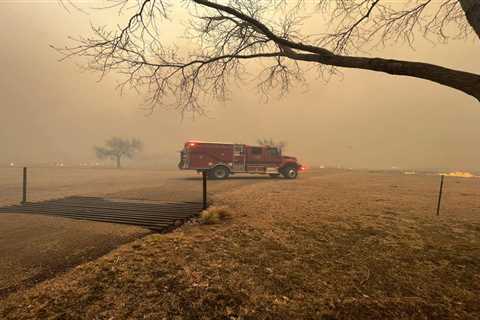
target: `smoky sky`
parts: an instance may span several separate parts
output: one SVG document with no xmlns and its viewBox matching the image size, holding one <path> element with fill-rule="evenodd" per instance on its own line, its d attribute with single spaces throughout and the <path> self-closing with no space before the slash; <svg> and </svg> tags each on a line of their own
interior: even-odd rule
<svg viewBox="0 0 480 320">
<path fill-rule="evenodd" d="M 117 79 L 113 74 L 99 82 L 99 75 L 79 68 L 74 60 L 59 62 L 59 56 L 49 45 L 67 45 L 69 35 L 89 34 L 89 22 L 101 22 L 102 17 L 67 12 L 54 2 L 34 2 L 0 1 L 0 62 L 0 165 L 15 163 L 43 163 L 61 161 L 74 164 L 94 160 L 93 146 L 112 136 L 137 137 L 144 141 L 145 148 L 137 161 L 174 163 L 185 140 L 192 139 L 254 143 L 259 138 L 272 138 L 288 142 L 286 153 L 296 156 L 311 165 L 337 165 L 356 168 L 447 168 L 459 170 L 480 170 L 480 103 L 460 92 L 427 81 L 357 70 L 342 70 L 327 83 L 312 74 L 307 74 L 307 84 L 293 88 L 287 96 L 280 99 L 274 91 L 266 102 L 251 84 L 235 84 L 231 87 L 232 95 L 224 102 L 207 103 L 207 115 L 193 120 L 187 115 L 183 120 L 177 112 L 158 109 L 150 115 L 142 108 L 143 96 L 128 90 L 121 95 L 116 89 Z M 480 42 L 473 40 L 451 41 L 447 44 L 433 44 L 418 38 L 414 50 L 407 47 L 389 47 L 373 51 L 371 55 L 431 62 L 457 69 L 480 73 Z"/>
</svg>

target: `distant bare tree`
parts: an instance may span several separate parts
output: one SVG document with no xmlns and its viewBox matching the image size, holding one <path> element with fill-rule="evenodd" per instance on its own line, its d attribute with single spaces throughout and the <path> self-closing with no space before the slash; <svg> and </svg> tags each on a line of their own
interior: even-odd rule
<svg viewBox="0 0 480 320">
<path fill-rule="evenodd" d="M 116 161 L 116 167 L 119 168 L 121 167 L 121 159 L 125 157 L 130 159 L 134 157 L 135 154 L 141 150 L 143 146 L 142 142 L 138 139 L 125 139 L 114 137 L 106 141 L 105 147 L 95 147 L 96 156 L 100 159 L 111 159 Z"/>
<path fill-rule="evenodd" d="M 271 138 L 263 138 L 257 140 L 257 143 L 262 146 L 266 146 L 275 147 L 279 149 L 279 150 L 283 150 L 286 146 L 288 144 L 284 141 L 276 141 Z"/>
<path fill-rule="evenodd" d="M 314 1 L 260 0 L 182 0 L 107 0 L 105 8 L 118 10 L 119 15 L 127 17 L 126 22 L 118 27 L 93 27 L 93 36 L 76 38 L 76 44 L 59 50 L 67 57 L 75 56 L 86 57 L 89 61 L 88 67 L 104 74 L 113 71 L 127 76 L 121 86 L 146 90 L 147 101 L 153 107 L 159 105 L 172 106 L 184 112 L 202 112 L 203 99 L 209 97 L 224 99 L 229 93 L 231 81 L 244 79 L 247 69 L 258 71 L 258 88 L 263 95 L 276 88 L 285 94 L 292 84 L 304 81 L 304 73 L 316 66 L 319 73 L 327 78 L 339 68 L 355 68 L 424 79 L 459 90 L 480 100 L 480 75 L 427 63 L 367 56 L 361 55 L 379 45 L 391 44 L 413 46 L 416 35 L 422 35 L 433 42 L 444 42 L 451 38 L 480 38 L 480 0 L 420 0 L 398 1 L 376 0 L 318 0 Z M 189 44 L 181 47 L 164 39 L 164 27 L 168 21 L 182 21 L 189 40 Z M 318 22 L 319 27 L 326 26 L 325 31 L 319 30 L 309 34 L 303 27 L 303 21 L 308 18 Z M 187 21 L 180 15 L 175 10 L 187 11 Z M 247 62 L 252 60 L 264 62 L 252 65 Z M 329 23 L 321 23 L 326 17 Z"/>
</svg>

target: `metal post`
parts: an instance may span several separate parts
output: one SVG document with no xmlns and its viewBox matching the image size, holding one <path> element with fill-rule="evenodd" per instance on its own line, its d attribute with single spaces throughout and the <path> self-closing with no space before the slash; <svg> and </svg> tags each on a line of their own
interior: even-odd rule
<svg viewBox="0 0 480 320">
<path fill-rule="evenodd" d="M 444 179 L 444 175 L 441 175 L 441 180 L 439 194 L 437 208 L 437 216 L 439 216 L 440 212 L 441 203 L 443 191 Z"/>
<path fill-rule="evenodd" d="M 25 204 L 27 201 L 27 167 L 24 167 L 23 170 L 23 191 L 22 202 L 20 203 Z"/>
<path fill-rule="evenodd" d="M 205 169 L 203 172 L 202 170 L 203 182 L 203 210 L 206 210 L 207 208 L 207 175 L 208 173 Z"/>
</svg>

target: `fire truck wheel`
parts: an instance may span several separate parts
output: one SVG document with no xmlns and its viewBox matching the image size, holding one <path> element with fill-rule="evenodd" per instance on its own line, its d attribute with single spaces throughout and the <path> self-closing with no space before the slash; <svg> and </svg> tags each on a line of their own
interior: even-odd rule
<svg viewBox="0 0 480 320">
<path fill-rule="evenodd" d="M 298 172 L 297 168 L 296 168 L 292 166 L 288 166 L 282 170 L 282 174 L 285 178 L 289 179 L 293 179 L 297 178 Z"/>
<path fill-rule="evenodd" d="M 217 179 L 224 179 L 228 178 L 229 174 L 229 169 L 223 166 L 217 166 L 211 170 L 211 174 L 212 178 Z"/>
</svg>

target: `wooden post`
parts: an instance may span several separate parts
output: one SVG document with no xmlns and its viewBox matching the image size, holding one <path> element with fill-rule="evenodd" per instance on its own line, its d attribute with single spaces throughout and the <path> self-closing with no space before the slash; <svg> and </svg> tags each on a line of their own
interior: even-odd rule
<svg viewBox="0 0 480 320">
<path fill-rule="evenodd" d="M 437 212 L 436 210 L 437 216 L 439 216 L 440 212 L 441 203 L 443 191 L 444 179 L 444 175 L 441 175 L 441 180 L 439 194 L 437 208 Z"/>
<path fill-rule="evenodd" d="M 23 188 L 22 200 L 21 204 L 25 204 L 27 201 L 27 167 L 24 167 L 23 170 Z"/>
<path fill-rule="evenodd" d="M 206 210 L 207 208 L 207 176 L 208 172 L 207 170 L 203 170 L 202 172 L 203 180 L 203 210 Z"/>
</svg>

